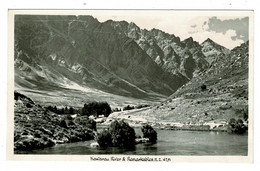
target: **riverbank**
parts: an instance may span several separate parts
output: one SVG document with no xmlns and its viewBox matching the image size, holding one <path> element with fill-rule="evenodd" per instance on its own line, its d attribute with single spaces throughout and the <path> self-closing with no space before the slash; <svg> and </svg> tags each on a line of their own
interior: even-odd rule
<svg viewBox="0 0 260 171">
<path fill-rule="evenodd" d="M 230 134 L 226 132 L 206 131 L 188 131 L 176 130 L 178 131 L 156 129 L 158 137 L 157 143 L 144 143 L 136 144 L 135 148 L 131 150 L 115 147 L 109 147 L 105 149 L 93 148 L 92 149 L 91 145 L 95 140 L 75 142 L 73 143 L 58 144 L 52 147 L 30 151 L 19 151 L 19 154 L 27 154 L 50 155 L 128 155 L 126 156 L 135 155 L 150 155 L 193 156 L 247 156 L 248 146 L 248 134 L 239 135 L 235 134 Z M 138 134 L 142 134 L 140 128 L 135 128 L 135 132 Z"/>
<path fill-rule="evenodd" d="M 215 131 L 226 132 L 228 128 L 228 123 L 226 120 L 222 119 L 215 120 L 211 121 L 197 122 L 180 122 L 165 120 L 160 120 L 154 117 L 146 115 L 140 115 L 140 113 L 145 113 L 145 111 L 149 111 L 151 107 L 147 107 L 149 108 L 146 108 L 134 110 L 119 112 L 115 112 L 109 115 L 109 117 L 101 119 L 104 121 L 102 123 L 98 123 L 97 127 L 107 127 L 112 121 L 121 119 L 127 122 L 130 126 L 135 127 L 141 127 L 146 124 L 150 125 L 154 128 L 164 130 L 179 130 L 200 131 Z"/>
<path fill-rule="evenodd" d="M 189 124 L 173 123 L 175 122 L 169 123 L 163 123 L 145 122 L 132 122 L 128 120 L 129 121 L 125 121 L 128 122 L 130 126 L 137 128 L 141 128 L 143 125 L 147 124 L 152 125 L 152 127 L 157 129 L 164 130 L 179 130 L 196 131 L 212 131 L 227 132 L 228 127 L 227 124 L 213 123 L 207 123 L 203 125 L 193 124 Z M 109 125 L 103 124 L 98 124 L 97 126 L 100 128 L 105 128 Z M 211 125 L 206 125 L 209 124 Z M 211 126 L 214 125 L 216 126 Z"/>
</svg>

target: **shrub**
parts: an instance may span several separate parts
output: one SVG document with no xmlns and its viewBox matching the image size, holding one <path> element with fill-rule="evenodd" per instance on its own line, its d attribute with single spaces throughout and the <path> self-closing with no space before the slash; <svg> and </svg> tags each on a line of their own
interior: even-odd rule
<svg viewBox="0 0 260 171">
<path fill-rule="evenodd" d="M 112 141 L 112 145 L 116 147 L 130 148 L 134 146 L 135 144 L 135 132 L 133 128 L 129 126 L 130 125 L 122 120 L 120 121 L 116 121 L 112 122 L 109 129 L 111 136 Z"/>
<path fill-rule="evenodd" d="M 96 130 L 96 124 L 95 120 L 89 118 L 86 122 L 86 127 L 87 127 L 93 130 Z"/>
<path fill-rule="evenodd" d="M 108 147 L 112 145 L 112 142 L 111 135 L 109 131 L 110 130 L 103 130 L 100 134 L 99 132 L 96 138 L 98 143 L 100 147 Z"/>
<path fill-rule="evenodd" d="M 150 142 L 156 142 L 157 140 L 157 132 L 151 127 L 153 126 L 151 126 L 147 124 L 148 125 L 144 125 L 141 129 L 142 133 L 143 133 L 143 137 L 146 138 L 148 138 Z"/>
<path fill-rule="evenodd" d="M 207 87 L 204 83 L 202 86 L 201 84 L 201 90 L 204 91 L 208 88 Z"/>
<path fill-rule="evenodd" d="M 233 118 L 231 118 L 228 124 L 233 128 L 235 127 L 236 120 Z"/>
<path fill-rule="evenodd" d="M 124 107 L 123 106 L 123 111 L 127 110 L 131 110 L 135 108 L 136 107 L 128 105 Z"/>
<path fill-rule="evenodd" d="M 138 109 L 142 108 L 149 107 L 149 105 L 145 104 L 144 105 L 140 104 L 141 105 L 138 105 L 134 108 Z"/>
<path fill-rule="evenodd" d="M 60 125 L 61 127 L 68 128 L 69 127 L 67 121 L 63 119 L 62 121 L 61 119 Z"/>
<path fill-rule="evenodd" d="M 110 125 L 110 126 L 108 130 L 104 130 L 100 133 L 98 134 L 97 138 L 98 144 L 99 142 L 100 147 L 104 147 L 111 146 L 125 148 L 131 148 L 135 146 L 135 132 L 133 128 L 129 126 L 129 124 L 123 121 L 113 121 Z"/>
<path fill-rule="evenodd" d="M 84 127 L 86 127 L 93 130 L 96 130 L 96 124 L 95 120 L 88 118 L 88 116 L 79 116 L 75 118 L 74 121 L 75 123 Z"/>
<path fill-rule="evenodd" d="M 231 118 L 228 124 L 228 132 L 232 133 L 241 134 L 245 133 L 247 129 L 247 127 L 246 127 L 241 119 L 236 120 L 233 118 Z"/>
<path fill-rule="evenodd" d="M 119 108 L 115 108 L 111 111 L 116 112 L 118 112 L 122 110 Z"/>
</svg>

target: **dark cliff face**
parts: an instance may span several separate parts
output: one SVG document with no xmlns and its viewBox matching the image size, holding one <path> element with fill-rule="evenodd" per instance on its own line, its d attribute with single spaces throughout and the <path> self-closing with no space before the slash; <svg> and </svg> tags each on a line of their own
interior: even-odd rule
<svg viewBox="0 0 260 171">
<path fill-rule="evenodd" d="M 157 29 L 148 30 L 144 29 L 141 29 L 133 23 L 121 22 L 111 22 L 111 25 L 118 31 L 132 39 L 158 64 L 162 68 L 166 71 L 178 76 L 183 77 L 189 80 L 195 76 L 200 72 L 208 68 L 208 63 L 204 55 L 201 51 L 201 47 L 198 42 L 194 41 L 191 37 L 180 42 L 180 38 L 172 34 L 169 34 Z"/>
<path fill-rule="evenodd" d="M 171 97 L 177 97 L 188 93 L 195 92 L 203 84 L 207 85 L 208 89 L 216 90 L 219 94 L 230 93 L 235 96 L 239 92 L 243 94 L 243 97 L 248 98 L 248 73 L 249 51 L 249 43 L 248 41 L 231 50 L 227 55 L 223 55 L 217 56 L 215 60 L 208 69 L 203 72 L 197 77 L 194 78 L 173 94 Z"/>
<path fill-rule="evenodd" d="M 138 37 L 133 31 L 126 35 L 116 29 L 113 25 L 113 21 L 109 21 L 102 23 L 90 16 L 15 16 L 15 65 L 16 85 L 31 88 L 39 88 L 53 89 L 62 85 L 66 84 L 68 80 L 78 84 L 103 90 L 112 93 L 137 97 L 144 97 L 150 94 L 170 95 L 188 81 L 182 74 L 174 74 L 167 72 L 150 57 L 129 35 Z M 171 51 L 174 61 L 178 61 L 178 55 Z M 159 47 L 153 42 L 149 43 L 154 45 L 155 50 L 158 54 Z M 125 30 L 127 23 L 124 21 L 120 29 Z M 133 23 L 128 25 L 130 25 L 137 30 L 141 30 Z M 160 54 L 165 53 L 161 50 Z"/>
</svg>

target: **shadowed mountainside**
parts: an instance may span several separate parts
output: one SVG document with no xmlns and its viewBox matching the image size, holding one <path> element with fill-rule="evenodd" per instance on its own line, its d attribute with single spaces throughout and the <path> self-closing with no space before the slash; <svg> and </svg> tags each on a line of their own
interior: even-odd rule
<svg viewBox="0 0 260 171">
<path fill-rule="evenodd" d="M 160 97 L 169 95 L 189 80 L 180 74 L 172 74 L 167 72 L 154 62 L 151 58 L 134 40 L 119 32 L 111 26 L 110 21 L 102 23 L 90 16 L 15 16 L 15 79 L 16 87 L 31 89 L 52 91 L 58 89 L 67 88 L 76 84 L 84 87 L 96 89 L 115 94 L 134 97 L 143 98 L 151 96 L 156 96 Z"/>
<path fill-rule="evenodd" d="M 248 42 L 230 51 L 226 48 L 209 39 L 200 44 L 190 37 L 182 41 L 176 36 L 157 29 L 148 30 L 139 28 L 136 24 L 123 21 L 118 22 L 110 20 L 102 23 L 91 16 L 35 16 L 20 15 L 15 17 L 15 88 L 25 92 L 38 101 L 59 102 L 61 96 L 67 99 L 66 103 L 82 103 L 87 100 L 110 100 L 111 105 L 118 106 L 116 101 L 129 101 L 124 97 L 156 101 L 160 100 L 174 93 L 169 99 L 192 97 L 192 99 L 207 97 L 207 102 L 220 95 L 225 99 L 232 98 L 241 91 L 244 98 L 248 91 Z M 201 86 L 206 84 L 206 91 L 201 91 Z M 241 101 L 245 107 L 247 99 Z M 191 99 L 186 105 L 194 104 Z M 186 110 L 184 106 L 181 113 Z M 131 104 L 132 99 L 127 103 Z"/>
<path fill-rule="evenodd" d="M 202 48 L 198 42 L 194 41 L 191 37 L 180 42 L 180 38 L 172 34 L 169 34 L 157 29 L 148 30 L 144 29 L 140 29 L 136 24 L 132 23 L 128 23 L 124 21 L 118 22 L 110 21 L 111 24 L 115 29 L 133 39 L 154 61 L 166 71 L 172 73 L 172 74 L 186 77 L 189 80 L 208 67 L 208 63 L 205 59 L 205 57 L 202 52 Z"/>
<path fill-rule="evenodd" d="M 196 126 L 204 125 L 214 128 L 220 126 L 226 125 L 231 118 L 242 119 L 244 123 L 247 123 L 248 115 L 248 73 L 249 51 L 248 49 L 249 45 L 249 41 L 248 41 L 240 46 L 232 49 L 228 55 L 215 59 L 215 61 L 208 70 L 202 72 L 180 88 L 165 101 L 146 110 L 135 112 L 131 118 L 137 117 L 137 116 L 155 124 L 159 122 L 174 123 L 184 125 L 185 129 L 192 128 L 192 126 Z M 122 117 L 120 115 L 116 117 Z"/>
</svg>

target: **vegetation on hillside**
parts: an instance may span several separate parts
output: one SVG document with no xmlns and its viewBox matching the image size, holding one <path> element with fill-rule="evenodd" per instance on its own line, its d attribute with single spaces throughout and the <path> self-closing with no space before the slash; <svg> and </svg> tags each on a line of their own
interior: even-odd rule
<svg viewBox="0 0 260 171">
<path fill-rule="evenodd" d="M 74 118 L 69 115 L 65 115 L 59 116 L 45 109 L 38 104 L 34 102 L 28 97 L 19 93 L 15 92 L 14 124 L 14 149 L 15 153 L 20 150 L 24 151 L 43 148 L 52 146 L 56 144 L 60 144 L 80 141 L 84 141 L 89 140 L 94 138 L 94 132 L 96 129 L 96 122 L 86 116 L 78 116 Z"/>
<path fill-rule="evenodd" d="M 123 106 L 123 111 L 130 110 L 143 108 L 148 107 L 151 105 L 144 104 L 140 104 L 136 106 L 132 106 L 128 105 L 124 107 Z"/>
<path fill-rule="evenodd" d="M 48 106 L 47 108 L 48 110 L 53 112 L 57 114 L 72 114 L 79 113 L 79 110 L 77 109 L 72 108 L 74 107 L 69 107 L 65 106 L 67 107 L 58 108 L 55 106 Z"/>
<path fill-rule="evenodd" d="M 75 109 L 72 107 L 67 107 L 58 108 L 55 106 L 48 106 L 47 109 L 57 114 L 73 114 L 77 113 L 83 115 L 89 116 L 92 115 L 96 117 L 102 115 L 106 117 L 108 117 L 112 112 L 112 110 L 110 106 L 107 102 L 90 102 L 92 103 L 87 103 L 80 109 Z"/>
<path fill-rule="evenodd" d="M 128 105 L 124 107 L 123 106 L 123 111 L 130 110 L 134 109 L 136 107 Z"/>
</svg>

